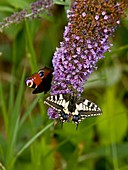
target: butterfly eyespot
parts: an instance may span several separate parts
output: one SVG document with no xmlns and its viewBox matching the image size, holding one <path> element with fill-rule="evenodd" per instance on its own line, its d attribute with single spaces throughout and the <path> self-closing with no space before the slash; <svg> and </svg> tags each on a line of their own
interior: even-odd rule
<svg viewBox="0 0 128 170">
<path fill-rule="evenodd" d="M 28 87 L 32 87 L 33 85 L 33 81 L 31 80 L 26 80 L 26 84 Z"/>
<path fill-rule="evenodd" d="M 41 71 L 38 73 L 41 78 L 43 78 L 44 74 L 44 73 L 45 72 Z"/>
</svg>

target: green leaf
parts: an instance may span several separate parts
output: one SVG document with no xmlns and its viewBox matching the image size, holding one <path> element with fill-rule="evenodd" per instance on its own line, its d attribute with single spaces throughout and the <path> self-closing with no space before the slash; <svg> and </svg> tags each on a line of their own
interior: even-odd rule
<svg viewBox="0 0 128 170">
<path fill-rule="evenodd" d="M 11 169 L 13 166 L 12 159 L 14 155 L 14 150 L 16 143 L 18 132 L 19 127 L 20 111 L 21 102 L 23 91 L 23 84 L 25 75 L 25 71 L 23 71 L 23 72 L 20 83 L 18 91 L 15 102 L 13 109 L 11 112 L 10 116 L 9 114 L 10 118 L 10 127 L 9 144 L 7 150 L 7 154 L 6 161 L 7 167 L 10 167 L 10 170 L 11 170 Z"/>
<path fill-rule="evenodd" d="M 13 0 L 9 1 L 11 0 L 6 0 L 6 2 L 7 4 L 16 8 L 20 8 L 21 9 L 29 7 L 30 3 L 29 5 L 29 2 L 21 0 Z"/>
<path fill-rule="evenodd" d="M 12 162 L 14 163 L 19 155 L 21 155 L 33 142 L 40 136 L 48 129 L 53 125 L 53 122 L 51 122 L 51 123 L 46 126 L 46 127 L 42 129 L 29 140 L 24 146 L 20 149 L 15 157 Z"/>
<path fill-rule="evenodd" d="M 3 12 L 9 12 L 13 13 L 14 11 L 15 10 L 11 7 L 7 6 L 0 6 L 0 11 Z"/>
<path fill-rule="evenodd" d="M 127 114 L 127 112 L 124 106 L 121 101 L 120 97 L 117 97 L 115 92 L 115 87 L 110 87 L 112 88 L 108 88 L 106 92 L 102 98 L 102 99 L 104 102 L 102 107 L 103 113 L 103 115 L 102 116 L 98 118 L 97 123 L 98 121 L 98 130 L 100 137 L 100 139 L 101 143 L 105 144 L 109 144 L 114 142 L 118 143 L 118 142 L 122 141 L 123 138 L 126 133 L 128 125 Z"/>
</svg>

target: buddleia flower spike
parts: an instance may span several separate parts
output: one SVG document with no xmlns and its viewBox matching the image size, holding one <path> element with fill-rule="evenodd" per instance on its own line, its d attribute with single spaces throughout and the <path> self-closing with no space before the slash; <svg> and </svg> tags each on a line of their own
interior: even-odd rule
<svg viewBox="0 0 128 170">
<path fill-rule="evenodd" d="M 60 47 L 56 49 L 52 61 L 54 69 L 53 75 L 53 79 L 50 92 L 51 96 L 46 99 L 45 103 L 52 107 L 48 109 L 48 114 L 50 118 L 54 119 L 59 118 L 62 123 L 70 119 L 78 126 L 79 122 L 87 117 L 95 116 L 101 114 L 101 109 L 97 105 L 90 101 L 81 97 L 80 96 L 84 89 L 84 85 L 88 79 L 95 69 L 97 69 L 96 64 L 99 60 L 99 59 L 104 58 L 104 53 L 109 50 L 112 45 L 109 40 L 109 37 L 113 35 L 117 27 L 120 23 L 121 16 L 125 15 L 124 14 L 124 10 L 127 8 L 127 4 L 123 1 L 117 2 L 117 0 L 80 0 L 75 0 L 71 5 L 70 9 L 67 13 L 68 20 L 68 24 L 65 28 L 63 36 L 63 40 L 60 44 Z M 77 91 L 73 96 L 73 90 Z"/>
</svg>

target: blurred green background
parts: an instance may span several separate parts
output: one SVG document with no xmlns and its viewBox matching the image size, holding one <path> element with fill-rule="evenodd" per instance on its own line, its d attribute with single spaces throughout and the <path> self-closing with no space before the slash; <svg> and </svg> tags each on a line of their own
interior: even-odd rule
<svg viewBox="0 0 128 170">
<path fill-rule="evenodd" d="M 18 24 L 14 24 L 9 27 L 4 29 L 2 33 L 0 33 L 0 70 L 0 169 L 5 170 L 71 170 L 128 170 L 128 18 L 122 19 L 121 24 L 115 33 L 115 37 L 111 38 L 112 43 L 114 44 L 110 52 L 105 54 L 105 58 L 99 61 L 98 66 L 98 70 L 93 73 L 85 86 L 85 90 L 83 96 L 99 105 L 102 109 L 103 115 L 99 117 L 87 119 L 80 123 L 78 130 L 76 131 L 74 123 L 65 123 L 62 129 L 59 123 L 55 126 L 53 120 L 49 120 L 46 106 L 44 106 L 43 101 L 45 97 L 43 93 L 38 95 L 33 95 L 31 89 L 25 86 L 24 79 L 44 66 L 52 66 L 52 58 L 56 48 L 59 47 L 59 42 L 62 41 L 64 28 L 67 23 L 65 8 L 69 8 L 69 0 L 61 3 L 65 5 L 56 5 L 62 2 L 54 1 L 57 3 L 52 10 L 53 16 L 44 14 L 40 18 L 23 21 Z M 31 0 L 0 0 L 0 21 L 14 12 L 30 7 Z"/>
</svg>

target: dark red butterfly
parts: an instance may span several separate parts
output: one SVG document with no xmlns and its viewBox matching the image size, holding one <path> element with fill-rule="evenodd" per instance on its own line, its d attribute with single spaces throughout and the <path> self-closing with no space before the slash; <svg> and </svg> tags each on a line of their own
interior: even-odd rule
<svg viewBox="0 0 128 170">
<path fill-rule="evenodd" d="M 49 91 L 51 87 L 51 83 L 53 75 L 52 76 L 53 70 L 53 69 L 47 67 L 43 67 L 43 68 L 38 71 L 38 72 L 33 74 L 33 75 L 25 80 L 25 84 L 29 87 L 34 88 L 34 91 L 31 93 L 35 94 L 39 93 L 44 92 L 45 95 L 48 91 Z"/>
</svg>

